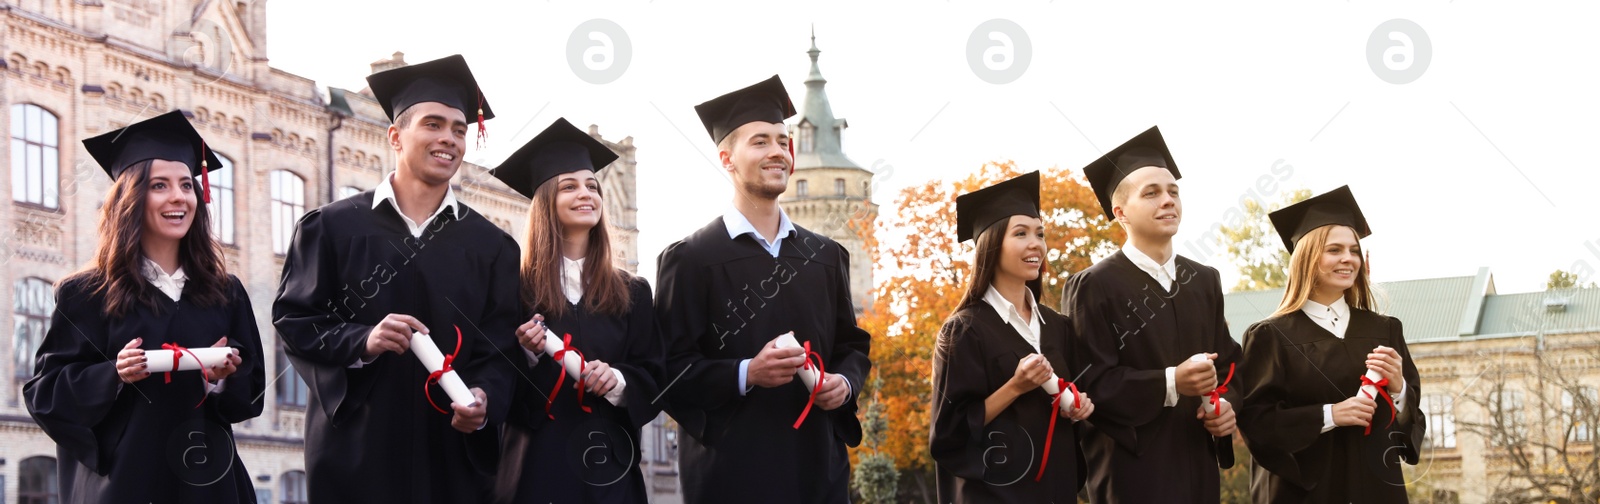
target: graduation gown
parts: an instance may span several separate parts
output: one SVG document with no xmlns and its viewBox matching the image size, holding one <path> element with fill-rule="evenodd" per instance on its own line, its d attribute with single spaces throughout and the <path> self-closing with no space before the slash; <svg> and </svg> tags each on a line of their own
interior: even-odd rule
<svg viewBox="0 0 1600 504">
<path fill-rule="evenodd" d="M 1050 395 L 1040 389 L 1023 394 L 989 423 L 984 423 L 986 398 L 1012 378 L 1020 361 L 1029 354 L 1043 353 L 1059 375 L 1068 372 L 1067 349 L 1071 328 L 1066 318 L 1046 307 L 1039 307 L 1041 337 L 1038 352 L 985 301 L 953 313 L 940 330 L 934 358 L 932 421 L 929 452 L 936 463 L 938 503 L 1021 503 L 1074 502 L 1083 481 L 1084 469 L 1077 441 L 1077 424 L 1066 418 L 1057 418 L 1044 477 L 1036 482 L 1053 412 L 1059 415 Z M 1070 389 L 1061 400 L 1072 401 Z"/>
<path fill-rule="evenodd" d="M 1088 365 L 1078 386 L 1095 400 L 1096 410 L 1085 427 L 1083 446 L 1088 467 L 1088 492 L 1091 502 L 1218 502 L 1220 498 L 1219 469 L 1233 466 L 1231 436 L 1213 439 L 1195 413 L 1206 398 L 1180 395 L 1175 407 L 1163 407 L 1166 393 L 1165 368 L 1179 365 L 1196 353 L 1215 353 L 1219 386 L 1228 376 L 1230 363 L 1238 362 L 1241 351 L 1226 328 L 1219 276 L 1215 269 L 1180 256 L 1175 257 L 1176 280 L 1168 291 L 1120 251 L 1068 279 L 1062 303 L 1073 327 L 1079 353 Z M 1223 398 L 1238 405 L 1238 369 Z"/>
<path fill-rule="evenodd" d="M 233 444 L 231 425 L 261 415 L 266 382 L 259 334 L 247 292 L 236 278 L 228 276 L 225 305 L 200 308 L 186 292 L 177 302 L 160 293 L 156 310 L 139 304 L 117 319 L 104 314 L 105 297 L 93 293 L 90 283 L 81 275 L 69 278 L 58 287 L 51 327 L 38 350 L 35 375 L 24 385 L 23 394 L 32 417 L 57 445 L 61 503 L 159 502 L 210 503 L 255 502 L 254 486 Z M 234 374 L 224 379 L 222 391 L 208 394 L 200 370 L 172 372 L 169 384 L 159 372 L 130 385 L 122 383 L 115 368 L 116 355 L 131 339 L 144 338 L 140 348 L 157 351 L 166 342 L 193 348 L 209 347 L 225 335 L 243 360 Z"/>
<path fill-rule="evenodd" d="M 1319 326 L 1302 311 L 1262 320 L 1245 332 L 1243 398 L 1239 413 L 1239 426 L 1253 455 L 1251 492 L 1256 503 L 1365 503 L 1408 502 L 1400 462 L 1416 465 L 1426 426 L 1420 407 L 1420 377 L 1404 340 L 1400 320 L 1353 307 L 1343 340 Z M 1379 395 L 1371 435 L 1364 435 L 1364 427 L 1346 425 L 1322 434 L 1324 404 L 1336 404 L 1358 394 L 1367 354 L 1380 345 L 1394 347 L 1402 357 L 1407 421 L 1396 420 L 1389 426 L 1391 406 Z"/>
<path fill-rule="evenodd" d="M 285 260 L 279 294 L 273 306 L 274 324 L 294 368 L 309 385 L 305 441 L 309 498 L 314 502 L 477 502 L 489 499 L 499 448 L 498 427 L 512 403 L 513 359 L 524 359 L 513 332 L 519 324 L 518 247 L 510 237 L 463 203 L 461 217 L 448 208 L 414 239 L 391 200 L 373 209 L 373 190 L 308 211 L 300 221 Z M 451 414 L 435 411 L 423 393 L 428 372 L 413 353 L 384 353 L 358 368 L 350 368 L 363 354 L 370 329 L 390 313 L 411 315 L 428 327 L 433 341 L 446 356 L 456 349 L 456 326 L 461 330 L 460 352 L 453 365 L 468 387 L 480 387 L 488 394 L 488 427 L 467 435 L 452 428 L 450 399 L 438 385 L 428 386 L 434 401 Z"/>
<path fill-rule="evenodd" d="M 547 415 L 545 405 L 563 368 L 550 356 L 541 355 L 536 365 L 528 368 L 525 356 L 519 362 L 528 379 L 519 381 L 510 421 L 528 432 L 529 440 L 521 464 L 516 503 L 646 503 L 648 495 L 640 469 L 640 429 L 661 411 L 658 384 L 665 366 L 663 349 L 653 312 L 650 286 L 643 278 L 634 277 L 628 285 L 633 307 L 622 317 L 590 313 L 584 306 L 568 304 L 569 314 L 559 318 L 546 316 L 547 337 L 559 338 L 570 333 L 572 347 L 582 352 L 584 361 L 601 360 L 622 373 L 625 384 L 622 407 L 614 406 L 602 396 L 585 393 L 582 403 L 591 409 L 586 413 L 580 408 L 572 377 L 566 377 Z"/>
<path fill-rule="evenodd" d="M 659 255 L 657 316 L 668 348 L 667 409 L 688 436 L 680 436 L 680 478 L 686 502 L 741 502 L 796 503 L 847 502 L 849 465 L 846 447 L 859 445 L 862 435 L 854 392 L 844 404 L 830 412 L 814 406 L 799 430 L 792 427 L 811 396 L 799 378 L 775 388 L 754 387 L 741 397 L 738 390 L 739 361 L 755 357 L 765 344 L 789 330 L 821 356 L 826 372 L 844 375 L 855 393 L 864 385 L 869 368 L 870 335 L 856 326 L 850 295 L 848 253 L 838 243 L 800 227 L 781 242 L 779 257 L 774 258 L 748 233 L 731 240 L 721 217 L 665 250 Z"/>
</svg>

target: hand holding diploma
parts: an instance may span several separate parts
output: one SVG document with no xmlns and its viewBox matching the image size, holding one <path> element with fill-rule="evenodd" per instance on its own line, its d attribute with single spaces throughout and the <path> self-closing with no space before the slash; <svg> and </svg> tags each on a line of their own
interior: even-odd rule
<svg viewBox="0 0 1600 504">
<path fill-rule="evenodd" d="M 1392 425 L 1396 416 L 1396 406 L 1390 393 L 1399 393 L 1401 385 L 1400 380 L 1401 359 L 1398 353 L 1392 348 L 1380 345 L 1369 354 L 1366 362 L 1367 370 L 1361 379 L 1361 386 L 1357 395 L 1375 401 L 1381 396 L 1389 404 L 1391 413 L 1388 425 Z M 1368 423 L 1365 430 L 1365 434 L 1370 435 L 1372 425 Z"/>
<path fill-rule="evenodd" d="M 835 374 L 830 377 L 826 372 L 820 354 L 812 350 L 810 341 L 800 344 L 791 331 L 774 339 L 771 345 L 775 351 L 786 351 L 800 350 L 802 361 L 800 366 L 795 369 L 795 373 L 800 376 L 810 393 L 808 402 L 794 425 L 797 430 L 803 423 L 814 404 L 829 410 L 839 407 L 847 397 L 848 391 L 839 375 Z M 819 396 L 822 391 L 827 392 Z"/>
<path fill-rule="evenodd" d="M 451 399 L 452 403 L 470 408 L 479 405 L 478 397 L 471 392 L 453 368 L 453 363 L 460 351 L 461 333 L 456 327 L 457 344 L 453 353 L 445 356 L 429 336 L 420 332 L 412 334 L 408 345 L 430 374 L 424 385 L 424 390 L 430 404 L 441 413 L 450 413 L 434 403 L 428 385 L 437 381 Z"/>
</svg>

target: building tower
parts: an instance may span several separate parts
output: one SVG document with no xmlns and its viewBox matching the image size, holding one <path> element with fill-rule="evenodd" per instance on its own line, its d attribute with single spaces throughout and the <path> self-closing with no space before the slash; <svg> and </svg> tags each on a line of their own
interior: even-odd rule
<svg viewBox="0 0 1600 504">
<path fill-rule="evenodd" d="M 779 203 L 794 223 L 837 241 L 849 252 L 852 302 L 858 314 L 870 305 L 873 282 L 872 265 L 859 230 L 870 229 L 877 215 L 877 205 L 870 200 L 872 172 L 862 168 L 843 154 L 841 139 L 848 121 L 834 116 L 824 88 L 827 81 L 822 77 L 818 64 L 819 51 L 813 34 L 809 55 L 811 62 L 810 73 L 805 81 L 806 95 L 798 121 L 788 128 L 795 147 L 795 170 Z"/>
</svg>

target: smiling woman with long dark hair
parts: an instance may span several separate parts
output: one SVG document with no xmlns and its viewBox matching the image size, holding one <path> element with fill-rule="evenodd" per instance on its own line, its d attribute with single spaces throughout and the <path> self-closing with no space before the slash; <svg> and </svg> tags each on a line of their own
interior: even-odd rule
<svg viewBox="0 0 1600 504">
<path fill-rule="evenodd" d="M 63 502 L 255 502 L 253 485 L 233 446 L 230 425 L 260 415 L 265 381 L 258 330 L 246 291 L 238 279 L 226 273 L 217 243 L 210 237 L 202 174 L 222 165 L 180 113 L 174 111 L 83 142 L 114 182 L 100 211 L 100 233 L 93 259 L 84 269 L 59 282 L 52 324 L 38 351 L 35 375 L 23 386 L 27 405 L 36 422 L 57 444 Z M 162 349 L 192 363 L 200 357 L 185 348 L 232 347 L 203 371 L 175 371 L 153 380 L 147 351 Z"/>
<path fill-rule="evenodd" d="M 1089 398 L 1053 375 L 1071 377 L 1068 350 L 1072 328 L 1064 316 L 1036 302 L 1047 251 L 1039 208 L 1039 172 L 1032 172 L 957 198 L 958 241 L 976 238 L 974 267 L 962 300 L 940 330 L 934 357 L 930 454 L 936 463 L 938 502 L 1025 503 L 1073 501 L 1084 481 L 1084 465 L 1074 422 L 1087 418 L 1094 410 Z M 1059 387 L 1055 396 L 1046 390 Z"/>
</svg>

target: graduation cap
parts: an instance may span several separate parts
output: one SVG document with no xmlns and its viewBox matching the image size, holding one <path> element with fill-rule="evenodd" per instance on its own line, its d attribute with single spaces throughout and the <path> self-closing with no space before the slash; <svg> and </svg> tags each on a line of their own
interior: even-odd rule
<svg viewBox="0 0 1600 504">
<path fill-rule="evenodd" d="M 695 109 L 713 142 L 718 143 L 739 127 L 752 122 L 782 123 L 797 112 L 779 77 L 775 74 L 766 80 L 739 90 L 731 92 L 697 105 Z M 790 143 L 790 153 L 793 158 L 793 144 Z"/>
<path fill-rule="evenodd" d="M 1157 126 L 1151 128 L 1113 149 L 1083 168 L 1084 174 L 1100 203 L 1107 219 L 1114 219 L 1112 197 L 1116 189 L 1125 178 L 1138 169 L 1149 166 L 1163 167 L 1170 171 L 1174 179 L 1181 179 L 1181 174 Z"/>
<path fill-rule="evenodd" d="M 1015 215 L 1023 215 L 1040 218 L 1040 176 L 1038 171 L 1033 171 L 970 193 L 962 194 L 956 198 L 957 228 L 957 240 L 961 242 L 977 237 L 986 229 L 994 224 L 1003 222 Z"/>
<path fill-rule="evenodd" d="M 367 81 L 373 94 L 391 121 L 408 108 L 421 102 L 437 102 L 462 111 L 469 118 L 476 117 L 480 141 L 485 134 L 483 121 L 495 117 L 464 58 L 458 54 L 426 62 L 388 70 L 368 75 Z"/>
<path fill-rule="evenodd" d="M 494 176 L 515 190 L 531 199 L 536 189 L 546 181 L 558 175 L 586 169 L 599 172 L 619 157 L 612 150 L 563 118 L 558 118 L 555 122 L 517 150 L 491 172 Z"/>
<path fill-rule="evenodd" d="M 129 125 L 123 128 L 83 140 L 84 147 L 108 175 L 114 180 L 125 170 L 133 165 L 146 160 L 159 159 L 180 162 L 188 166 L 191 174 L 202 181 L 204 202 L 210 203 L 208 172 L 223 167 L 222 162 L 211 149 L 207 148 L 205 141 L 189 122 L 181 111 L 174 110 L 167 113 Z"/>
<path fill-rule="evenodd" d="M 1269 217 L 1273 226 L 1278 232 L 1288 250 L 1292 253 L 1298 240 L 1311 231 L 1323 226 L 1332 225 L 1341 225 L 1353 228 L 1359 238 L 1365 238 L 1371 234 L 1370 228 L 1348 186 L 1341 187 L 1270 213 Z"/>
</svg>

